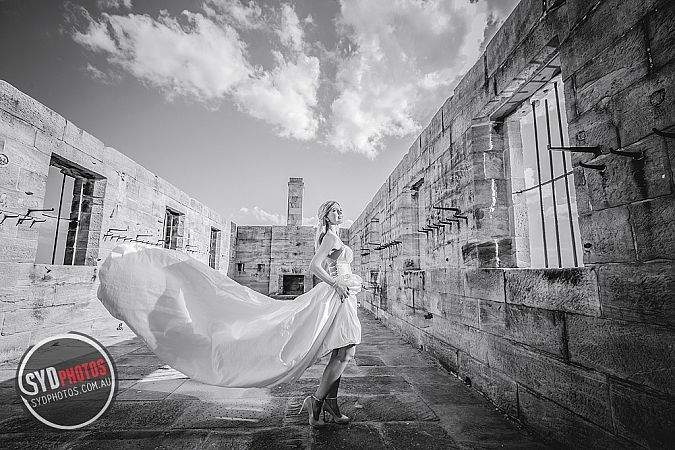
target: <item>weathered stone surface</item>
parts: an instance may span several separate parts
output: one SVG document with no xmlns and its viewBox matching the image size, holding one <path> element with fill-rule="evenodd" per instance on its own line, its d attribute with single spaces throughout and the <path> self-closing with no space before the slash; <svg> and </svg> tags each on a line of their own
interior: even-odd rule
<svg viewBox="0 0 675 450">
<path fill-rule="evenodd" d="M 647 16 L 647 26 L 650 52 L 653 66 L 657 70 L 664 66 L 675 58 L 675 9 L 672 2 L 667 0 L 659 2 L 655 10 Z"/>
<path fill-rule="evenodd" d="M 504 286 L 504 270 L 495 269 L 473 269 L 464 271 L 464 290 L 467 297 L 489 300 L 499 302 L 505 301 Z"/>
<path fill-rule="evenodd" d="M 568 365 L 549 357 L 528 350 L 507 340 L 495 337 L 491 337 L 490 341 L 489 358 L 488 362 L 490 367 L 501 372 L 521 385 L 530 389 L 594 423 L 608 430 L 612 429 L 608 387 L 606 376 L 595 372 L 587 371 Z"/>
<path fill-rule="evenodd" d="M 652 133 L 653 128 L 661 130 L 672 125 L 675 121 L 675 78 L 673 74 L 675 70 L 675 60 L 651 76 L 646 78 L 614 96 L 615 110 L 615 120 L 621 141 L 624 146 L 638 141 Z"/>
<path fill-rule="evenodd" d="M 598 280 L 603 317 L 671 326 L 675 328 L 675 303 L 671 300 L 675 290 L 675 262 L 653 262 L 645 264 L 635 264 L 605 265 L 598 269 Z"/>
<path fill-rule="evenodd" d="M 610 389 L 614 420 L 617 434 L 639 443 L 648 448 L 661 449 L 669 448 L 675 441 L 675 403 L 672 399 L 654 395 L 625 384 L 613 383 Z"/>
<path fill-rule="evenodd" d="M 645 30 L 641 27 L 634 27 L 623 36 L 610 44 L 608 48 L 603 51 L 576 72 L 575 77 L 575 84 L 577 96 L 577 112 L 582 113 L 588 111 L 592 106 L 603 98 L 611 95 L 624 89 L 643 77 L 649 72 L 649 56 L 647 52 Z"/>
<path fill-rule="evenodd" d="M 572 145 L 583 146 L 600 146 L 607 152 L 609 148 L 617 149 L 621 147 L 621 142 L 619 136 L 619 131 L 615 123 L 614 114 L 615 107 L 613 102 L 610 98 L 604 97 L 589 110 L 578 115 L 568 123 L 568 131 Z M 575 166 L 580 162 L 587 162 L 591 159 L 587 153 L 572 153 L 572 161 Z M 585 173 L 594 169 L 584 169 Z"/>
<path fill-rule="evenodd" d="M 516 382 L 502 373 L 475 359 L 463 353 L 460 353 L 459 368 L 458 376 L 472 387 L 485 394 L 494 404 L 512 417 L 518 417 L 518 401 L 517 396 L 518 390 L 518 386 Z"/>
<path fill-rule="evenodd" d="M 0 246 L 0 260 L 6 262 L 12 261 L 17 262 L 30 262 L 34 261 L 37 250 L 37 240 L 31 240 L 7 238 L 2 238 L 2 246 Z"/>
<path fill-rule="evenodd" d="M 525 426 L 541 435 L 554 446 L 564 448 L 610 450 L 635 450 L 635 443 L 619 437 L 614 436 L 611 432 L 589 423 L 567 409 L 522 387 L 518 392 L 519 408 L 519 418 Z"/>
<path fill-rule="evenodd" d="M 625 152 L 645 155 L 641 158 L 636 158 L 614 155 L 604 155 L 594 160 L 598 164 L 605 164 L 606 169 L 602 171 L 588 170 L 585 174 L 585 179 L 587 183 L 587 192 L 590 199 L 590 207 L 594 210 L 598 210 L 671 194 L 672 190 L 672 183 L 665 143 L 660 137 L 651 136 L 639 142 L 621 149 Z"/>
<path fill-rule="evenodd" d="M 66 124 L 66 120 L 55 112 L 15 88 L 5 81 L 0 80 L 0 109 L 1 109 L 44 131 L 53 136 L 62 138 Z"/>
<path fill-rule="evenodd" d="M 635 383 L 642 384 L 671 395 L 675 394 L 675 359 L 669 356 L 675 346 L 675 331 L 663 327 L 625 322 L 568 314 L 566 318 L 570 361 L 584 367 L 596 370 Z"/>
<path fill-rule="evenodd" d="M 560 311 L 554 311 L 511 304 L 507 303 L 504 308 L 505 324 L 503 336 L 514 341 L 563 359 L 567 359 L 567 349 L 565 331 L 564 314 Z"/>
<path fill-rule="evenodd" d="M 383 434 L 387 443 L 387 448 L 394 450 L 405 450 L 415 448 L 434 450 L 444 450 L 461 449 L 444 429 L 440 426 L 436 424 L 426 424 L 421 425 L 406 423 L 392 423 L 384 425 Z"/>
<path fill-rule="evenodd" d="M 603 0 L 590 12 L 583 26 L 578 28 L 560 45 L 561 58 L 565 61 L 568 73 L 575 72 L 588 61 L 598 55 L 630 29 L 656 4 L 656 0 L 638 0 L 634 1 L 614 0 Z M 587 10 L 589 2 L 584 5 L 579 5 L 571 8 L 576 11 Z"/>
<path fill-rule="evenodd" d="M 637 248 L 638 257 L 642 262 L 660 258 L 667 259 L 673 259 L 675 254 L 675 204 L 671 198 L 660 198 L 644 202 L 632 204 L 629 208 L 631 216 L 630 220 L 634 231 Z"/>
<path fill-rule="evenodd" d="M 487 62 L 486 72 L 489 76 L 493 75 L 496 70 L 501 66 L 504 61 L 514 50 L 517 46 L 537 24 L 543 11 L 541 2 L 534 0 L 526 0 L 520 2 L 486 47 L 485 54 Z"/>
<path fill-rule="evenodd" d="M 636 260 L 636 250 L 633 243 L 633 230 L 631 229 L 629 208 L 622 206 L 596 211 L 591 215 L 579 216 L 579 224 L 583 249 L 584 264 L 619 262 L 630 262 Z"/>
<path fill-rule="evenodd" d="M 572 312 L 590 315 L 600 315 L 600 309 L 596 274 L 592 268 L 570 268 L 566 269 L 511 269 L 505 270 L 506 298 L 507 303 L 547 309 Z"/>
</svg>

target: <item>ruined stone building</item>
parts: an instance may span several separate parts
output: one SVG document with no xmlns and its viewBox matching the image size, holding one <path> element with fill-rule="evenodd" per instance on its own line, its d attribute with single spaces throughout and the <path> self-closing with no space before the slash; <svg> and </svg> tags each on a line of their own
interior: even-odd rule
<svg viewBox="0 0 675 450">
<path fill-rule="evenodd" d="M 234 280 L 259 292 L 280 299 L 290 299 L 309 290 L 319 281 L 309 273 L 309 264 L 314 254 L 314 242 L 316 227 L 302 225 L 304 183 L 302 178 L 291 178 L 288 184 L 288 215 L 286 226 L 233 226 L 236 233 L 228 275 Z M 348 230 L 339 228 L 343 241 L 348 242 Z"/>
<path fill-rule="evenodd" d="M 350 246 L 358 251 L 354 266 L 371 285 L 371 291 L 362 294 L 362 305 L 416 346 L 428 352 L 511 416 L 559 447 L 585 449 L 673 448 L 675 437 L 675 205 L 673 178 L 675 163 L 675 2 L 631 0 L 523 0 L 488 44 L 484 52 L 435 115 L 350 229 Z"/>
<path fill-rule="evenodd" d="M 362 275 L 370 290 L 359 294 L 362 306 L 491 400 L 499 408 L 560 449 L 666 449 L 675 441 L 675 206 L 675 2 L 663 0 L 522 0 L 421 134 L 343 238 L 355 250 L 354 271 Z M 287 226 L 237 226 L 10 85 L 0 81 L 0 357 L 5 361 L 18 358 L 29 346 L 44 337 L 76 329 L 96 337 L 119 325 L 96 300 L 97 266 L 117 243 L 134 241 L 182 250 L 262 293 L 287 298 L 306 292 L 316 283 L 306 270 L 313 253 L 314 227 L 302 226 L 303 179 L 290 178 Z"/>
</svg>

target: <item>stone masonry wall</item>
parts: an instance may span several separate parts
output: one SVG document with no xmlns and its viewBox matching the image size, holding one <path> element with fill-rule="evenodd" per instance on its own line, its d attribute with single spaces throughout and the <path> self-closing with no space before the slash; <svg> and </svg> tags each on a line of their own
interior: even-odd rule
<svg viewBox="0 0 675 450">
<path fill-rule="evenodd" d="M 356 250 L 355 271 L 372 285 L 361 296 L 362 305 L 413 343 L 436 356 L 449 369 L 491 399 L 499 407 L 559 448 L 590 449 L 667 449 L 675 442 L 675 211 L 673 175 L 675 139 L 658 135 L 652 129 L 675 133 L 675 3 L 663 0 L 522 0 L 475 63 L 350 229 L 350 245 Z M 511 176 L 510 148 L 513 144 L 513 122 L 505 111 L 532 95 L 525 87 L 552 66 L 560 66 L 571 146 L 602 146 L 602 156 L 575 153 L 573 159 L 584 267 L 560 269 L 528 269 L 527 245 L 516 231 L 519 226 L 511 191 L 523 181 Z M 435 207 L 455 207 L 464 218 L 438 227 L 439 220 L 450 216 Z M 609 149 L 644 154 L 641 159 L 611 153 Z M 604 171 L 580 167 L 580 162 L 605 165 Z"/>
<path fill-rule="evenodd" d="M 126 335 L 124 330 L 116 330 L 120 322 L 110 316 L 96 297 L 98 266 L 118 243 L 137 239 L 161 245 L 166 207 L 184 216 L 177 248 L 208 264 L 211 228 L 221 230 L 220 254 L 216 256 L 219 270 L 227 272 L 229 259 L 231 228 L 230 222 L 125 156 L 74 125 L 64 118 L 5 82 L 0 80 L 0 221 L 0 307 L 0 362 L 18 358 L 29 346 L 46 337 L 69 331 L 81 331 L 100 339 Z M 81 265 L 35 264 L 39 230 L 42 223 L 28 219 L 19 223 L 19 219 L 26 218 L 29 209 L 43 209 L 49 164 L 55 160 L 77 172 L 96 175 L 96 179 L 84 186 L 80 218 L 85 225 L 79 230 L 74 248 L 75 258 Z M 33 212 L 27 217 L 42 218 L 40 212 Z"/>
</svg>

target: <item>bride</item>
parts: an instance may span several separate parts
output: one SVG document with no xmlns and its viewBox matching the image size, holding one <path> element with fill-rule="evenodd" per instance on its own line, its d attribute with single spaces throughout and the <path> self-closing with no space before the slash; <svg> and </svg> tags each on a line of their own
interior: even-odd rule
<svg viewBox="0 0 675 450">
<path fill-rule="evenodd" d="M 306 397 L 301 409 L 308 409 L 310 425 L 317 427 L 324 426 L 324 421 L 319 417 L 322 410 L 332 415 L 336 423 L 348 423 L 350 419 L 339 412 L 337 394 L 342 374 L 361 340 L 361 327 L 357 315 L 356 293 L 360 292 L 362 281 L 360 277 L 351 273 L 352 250 L 340 240 L 336 230 L 342 221 L 342 209 L 336 201 L 327 201 L 319 209 L 319 224 L 315 240 L 316 251 L 309 270 L 323 282 L 291 301 L 278 301 L 238 284 L 223 274 L 179 251 L 123 245 L 114 249 L 101 267 L 98 297 L 113 316 L 125 322 L 153 351 L 165 363 L 194 379 L 205 383 L 227 387 L 260 387 L 295 381 L 306 369 L 324 355 L 332 354 L 314 395 Z"/>
</svg>

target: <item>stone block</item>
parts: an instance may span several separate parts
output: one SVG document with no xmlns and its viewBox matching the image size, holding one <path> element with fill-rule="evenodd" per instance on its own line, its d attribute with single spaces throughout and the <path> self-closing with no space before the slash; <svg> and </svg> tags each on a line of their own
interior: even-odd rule
<svg viewBox="0 0 675 450">
<path fill-rule="evenodd" d="M 561 45 L 560 50 L 563 66 L 567 68 L 565 72 L 570 74 L 576 72 L 579 68 L 598 55 L 632 28 L 654 7 L 656 0 L 639 0 L 626 2 L 625 0 L 604 0 L 590 11 L 586 20 L 581 26 L 577 27 Z M 568 7 L 573 15 L 578 10 L 579 3 Z M 584 2 L 582 9 L 587 6 L 589 2 Z"/>
<path fill-rule="evenodd" d="M 487 300 L 477 300 L 478 307 L 478 311 L 477 311 L 479 318 L 474 326 L 482 331 L 501 336 L 504 334 L 506 327 L 506 304 L 503 302 L 495 302 Z"/>
<path fill-rule="evenodd" d="M 566 0 L 567 7 L 568 23 L 570 29 L 574 28 L 579 22 L 583 20 L 593 7 L 597 7 L 601 0 Z"/>
<path fill-rule="evenodd" d="M 17 189 L 22 192 L 31 192 L 35 195 L 42 198 L 45 197 L 47 177 L 47 173 L 43 172 L 40 173 L 21 168 L 19 172 L 17 183 Z"/>
<path fill-rule="evenodd" d="M 620 150 L 637 154 L 643 153 L 644 157 L 639 159 L 615 155 L 604 155 L 596 159 L 593 163 L 605 164 L 605 171 L 586 170 L 585 175 L 591 210 L 598 210 L 671 194 L 672 190 L 671 185 L 672 181 L 669 166 L 669 160 L 663 139 L 657 136 L 652 136 Z"/>
<path fill-rule="evenodd" d="M 675 290 L 675 263 L 670 261 L 642 264 L 618 264 L 604 265 L 598 269 L 598 280 L 603 317 L 636 322 L 642 322 L 675 327 L 675 305 L 672 301 L 672 294 Z"/>
<path fill-rule="evenodd" d="M 551 400 L 607 430 L 612 430 L 609 396 L 609 391 L 606 376 L 589 370 L 583 370 L 569 365 L 547 356 L 529 350 L 517 344 L 495 336 L 491 336 L 488 355 L 488 362 L 490 367 L 501 372 L 521 385 Z"/>
<path fill-rule="evenodd" d="M 614 105 L 610 98 L 605 98 L 598 103 L 590 110 L 580 114 L 568 122 L 568 131 L 572 145 L 581 146 L 601 146 L 607 152 L 609 148 L 617 149 L 621 147 L 618 128 L 614 121 Z M 572 161 L 575 165 L 582 161 L 588 161 L 590 158 L 588 154 L 578 153 L 572 154 Z"/>
<path fill-rule="evenodd" d="M 497 269 L 475 269 L 464 271 L 464 290 L 466 297 L 501 302 L 505 302 L 504 279 L 504 271 Z"/>
<path fill-rule="evenodd" d="M 468 376 L 472 388 L 476 389 L 484 395 L 497 407 L 512 417 L 518 417 L 518 397 L 517 399 L 518 388 L 517 383 L 500 372 L 477 360 L 463 353 L 459 353 L 459 378 L 465 381 Z"/>
<path fill-rule="evenodd" d="M 656 71 L 666 65 L 675 58 L 675 11 L 674 4 L 669 1 L 663 1 L 657 8 L 648 15 L 646 27 L 648 31 L 648 42 L 653 66 Z"/>
<path fill-rule="evenodd" d="M 589 422 L 586 418 L 580 417 L 569 410 L 539 395 L 524 388 L 518 388 L 519 419 L 527 428 L 542 436 L 556 448 L 592 449 L 596 450 L 636 450 L 636 444 L 625 439 L 615 436 L 610 432 Z"/>
<path fill-rule="evenodd" d="M 664 349 L 675 348 L 675 331 L 663 327 L 569 314 L 566 318 L 570 361 L 579 365 L 637 384 L 641 384 L 671 395 L 675 394 L 675 358 L 664 357 Z"/>
<path fill-rule="evenodd" d="M 17 89 L 4 81 L 0 80 L 0 109 L 5 111 L 19 118 L 27 123 L 60 139 L 63 135 L 66 124 L 66 120 L 62 117 L 42 104 Z"/>
<path fill-rule="evenodd" d="M 460 350 L 470 353 L 470 340 L 468 336 L 468 331 L 469 327 L 458 322 L 442 318 L 442 317 L 435 318 L 431 322 L 430 327 L 424 330 L 433 336 L 437 339 L 454 348 Z"/>
<path fill-rule="evenodd" d="M 473 171 L 474 179 L 478 180 L 505 179 L 504 152 L 502 151 L 486 151 L 484 152 L 475 152 L 472 154 L 474 170 Z"/>
<path fill-rule="evenodd" d="M 474 228 L 476 238 L 488 240 L 502 238 L 510 236 L 511 225 L 510 222 L 510 210 L 505 201 L 500 203 L 501 206 L 488 206 L 478 207 L 473 210 L 473 224 L 469 223 Z M 502 265 L 498 267 L 504 267 L 507 265 Z"/>
<path fill-rule="evenodd" d="M 505 328 L 502 335 L 509 339 L 561 359 L 568 359 L 565 331 L 565 318 L 562 312 L 511 304 L 507 303 L 504 307 Z"/>
<path fill-rule="evenodd" d="M 521 305 L 537 308 L 591 315 L 600 315 L 600 304 L 598 293 L 597 277 L 595 271 L 590 268 L 568 268 L 564 269 L 511 269 L 505 270 L 505 281 L 506 303 Z"/>
<path fill-rule="evenodd" d="M 103 156 L 104 144 L 99 140 L 87 132 L 77 127 L 71 122 L 67 120 L 63 138 L 64 142 L 77 149 L 99 162 L 102 162 Z"/>
<path fill-rule="evenodd" d="M 617 125 L 622 145 L 625 146 L 637 142 L 652 133 L 653 127 L 661 130 L 675 123 L 675 75 L 675 60 L 657 72 L 618 94 L 614 96 L 615 112 L 615 121 Z"/>
<path fill-rule="evenodd" d="M 0 238 L 0 261 L 7 262 L 34 262 L 37 251 L 37 240 L 29 240 L 14 238 Z"/>
<path fill-rule="evenodd" d="M 593 105 L 605 97 L 611 96 L 621 91 L 647 75 L 650 69 L 650 63 L 646 43 L 646 36 L 643 27 L 635 27 L 623 36 L 610 44 L 609 47 L 578 70 L 575 75 L 575 81 L 577 104 L 577 112 L 582 113 L 591 109 Z"/>
<path fill-rule="evenodd" d="M 640 444 L 646 448 L 657 449 L 663 449 L 670 448 L 675 442 L 675 401 L 671 398 L 667 398 L 650 393 L 622 383 L 614 383 L 609 387 L 615 425 L 618 435 Z"/>
<path fill-rule="evenodd" d="M 6 165 L 0 166 L 0 188 L 4 188 L 10 191 L 15 191 L 17 190 L 20 168 L 18 165 L 12 164 L 11 162 Z"/>
<path fill-rule="evenodd" d="M 579 217 L 579 225 L 584 255 L 584 264 L 619 262 L 631 262 L 636 260 L 636 251 L 633 241 L 633 234 L 631 228 L 629 208 L 622 206 L 597 211 L 592 214 Z"/>
<path fill-rule="evenodd" d="M 19 286 L 0 288 L 0 311 L 5 312 L 11 312 L 22 309 L 40 308 L 53 305 L 54 296 L 54 286 L 33 286 L 19 285 Z"/>
<path fill-rule="evenodd" d="M 508 18 L 495 34 L 488 44 L 485 51 L 486 66 L 485 69 L 488 76 L 492 76 L 495 72 L 504 62 L 507 58 L 526 37 L 538 23 L 543 13 L 543 2 L 535 0 L 522 0 L 516 7 Z"/>
<path fill-rule="evenodd" d="M 485 57 L 479 57 L 475 64 L 471 67 L 463 77 L 455 88 L 453 94 L 453 104 L 455 112 L 459 112 L 466 106 L 470 106 L 471 102 L 475 102 L 477 96 L 480 92 L 485 93 L 488 88 L 486 76 L 485 61 Z M 454 131 L 452 134 L 455 135 Z"/>
<path fill-rule="evenodd" d="M 2 144 L 3 140 L 0 137 L 0 153 L 4 153 L 9 160 L 9 162 L 29 171 L 47 174 L 49 169 L 50 160 L 49 156 L 35 149 L 32 145 L 28 145 L 11 139 L 4 140 L 4 149 Z"/>
<path fill-rule="evenodd" d="M 0 336 L 0 363 L 17 360 L 25 353 L 31 343 L 31 331 L 20 333 L 18 333 L 6 336 L 4 335 Z"/>
<path fill-rule="evenodd" d="M 441 293 L 439 305 L 440 313 L 443 318 L 475 328 L 479 328 L 479 319 L 478 300 L 461 296 L 456 294 Z"/>
<path fill-rule="evenodd" d="M 5 111 L 0 109 L 0 152 L 3 152 L 2 142 L 13 141 L 29 147 L 32 147 L 35 141 L 36 128 L 28 123 Z"/>
<path fill-rule="evenodd" d="M 660 258 L 667 259 L 672 259 L 675 254 L 675 203 L 670 196 L 630 205 L 630 221 L 633 226 L 637 248 L 638 260 L 647 261 Z"/>
</svg>

